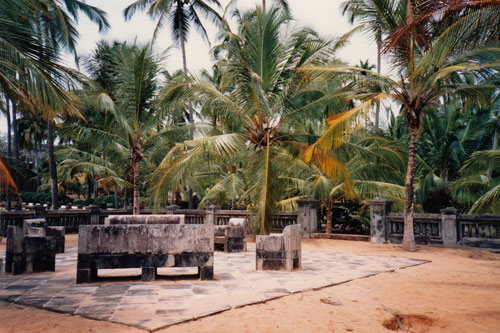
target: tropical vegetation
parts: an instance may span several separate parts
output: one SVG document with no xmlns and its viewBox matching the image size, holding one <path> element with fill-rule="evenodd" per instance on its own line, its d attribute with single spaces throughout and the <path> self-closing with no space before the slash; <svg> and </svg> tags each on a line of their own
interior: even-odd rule
<svg viewBox="0 0 500 333">
<path fill-rule="evenodd" d="M 82 0 L 21 1 L 7 0 L 0 2 L 0 111 L 7 117 L 7 140 L 0 140 L 0 190 L 9 210 L 19 190 L 24 201 L 47 203 L 49 192 L 52 209 L 58 209 L 60 196 L 65 202 L 102 204 L 116 208 L 131 202 L 134 214 L 139 214 L 142 205 L 157 209 L 175 201 L 190 208 L 218 205 L 231 209 L 250 209 L 256 233 L 269 233 L 272 216 L 279 210 L 294 210 L 299 198 L 311 197 L 320 201 L 326 216 L 326 232 L 332 232 L 332 213 L 338 205 L 360 208 L 373 197 L 384 196 L 394 201 L 394 209 L 404 211 L 405 221 L 404 249 L 414 251 L 413 212 L 418 211 L 437 212 L 448 205 L 473 213 L 500 214 L 500 152 L 498 144 L 500 131 L 499 49 L 500 0 L 463 1 L 347 0 L 339 8 L 356 27 L 345 35 L 321 36 L 313 29 L 295 26 L 288 1 L 266 2 L 243 12 L 233 0 L 224 9 L 218 0 L 137 0 L 122 11 L 127 20 L 143 10 L 157 23 L 151 42 L 100 41 L 91 54 L 81 55 L 76 52 L 78 13 L 83 13 L 101 29 L 110 27 L 104 12 Z M 377 67 L 364 60 L 350 66 L 337 55 L 354 33 L 367 32 L 377 44 Z M 189 28 L 195 27 L 212 47 L 214 67 L 197 72 L 189 72 L 186 59 Z M 154 46 L 166 23 L 183 58 L 182 70 L 170 71 Z M 79 64 L 80 71 L 62 66 L 62 51 L 73 53 Z M 218 30 L 217 40 L 209 41 L 204 18 L 209 19 Z M 390 65 L 391 75 L 381 74 L 381 58 Z"/>
</svg>

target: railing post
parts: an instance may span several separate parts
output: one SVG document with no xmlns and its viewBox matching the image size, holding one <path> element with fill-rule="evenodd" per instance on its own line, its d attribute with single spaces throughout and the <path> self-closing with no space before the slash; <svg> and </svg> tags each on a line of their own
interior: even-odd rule
<svg viewBox="0 0 500 333">
<path fill-rule="evenodd" d="M 211 205 L 207 207 L 206 206 L 206 211 L 205 224 L 210 225 L 216 225 L 216 219 L 215 215 L 216 211 L 220 209 L 220 207 L 219 206 Z"/>
<path fill-rule="evenodd" d="M 319 201 L 311 198 L 305 198 L 297 200 L 298 207 L 297 216 L 297 224 L 301 224 L 302 237 L 309 238 L 311 233 L 317 232 L 318 208 Z"/>
<path fill-rule="evenodd" d="M 166 206 L 166 214 L 172 215 L 174 214 L 176 210 L 180 209 L 180 206 L 172 204 L 173 205 L 170 205 Z"/>
<path fill-rule="evenodd" d="M 86 209 L 90 211 L 90 224 L 93 225 L 98 225 L 100 221 L 100 214 L 101 210 L 99 206 L 93 205 L 91 205 L 86 207 Z"/>
<path fill-rule="evenodd" d="M 453 207 L 448 207 L 441 210 L 441 228 L 442 234 L 443 246 L 448 247 L 456 247 L 458 242 L 457 227 L 457 210 Z"/>
<path fill-rule="evenodd" d="M 387 242 L 388 238 L 387 231 L 388 233 L 388 225 L 387 216 L 390 212 L 393 201 L 382 197 L 377 197 L 367 202 L 370 206 L 370 223 L 371 243 L 382 243 Z"/>
<path fill-rule="evenodd" d="M 47 215 L 46 208 L 42 205 L 38 204 L 34 206 L 35 218 L 46 218 L 46 213 Z"/>
</svg>

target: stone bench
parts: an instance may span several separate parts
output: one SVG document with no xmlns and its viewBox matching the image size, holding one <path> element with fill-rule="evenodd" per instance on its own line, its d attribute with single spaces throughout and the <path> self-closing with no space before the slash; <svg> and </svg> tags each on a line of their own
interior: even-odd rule
<svg viewBox="0 0 500 333">
<path fill-rule="evenodd" d="M 247 223 L 245 218 L 230 218 L 228 225 L 214 227 L 214 245 L 215 249 L 220 249 L 227 253 L 232 252 L 245 252 L 247 249 L 245 233 L 246 222 Z"/>
<path fill-rule="evenodd" d="M 77 283 L 84 283 L 96 281 L 98 269 L 127 268 L 142 268 L 142 281 L 150 281 L 156 279 L 157 267 L 198 267 L 198 274 L 201 280 L 213 280 L 213 268 L 214 236 L 213 225 L 198 225 L 172 224 L 172 219 L 163 215 L 153 215 L 151 216 L 124 216 L 107 220 L 107 225 L 83 225 L 79 227 L 77 276 Z M 165 223 L 161 223 L 163 217 Z"/>
<path fill-rule="evenodd" d="M 28 273 L 48 271 L 55 271 L 55 257 L 56 253 L 63 253 L 65 249 L 64 245 L 65 241 L 65 231 L 64 227 L 49 227 L 45 219 L 28 219 L 23 221 L 23 227 L 12 226 L 8 226 L 7 234 L 5 272 L 16 274 Z"/>
<path fill-rule="evenodd" d="M 281 234 L 272 233 L 268 236 L 264 235 L 257 235 L 256 240 L 256 270 L 281 270 L 290 271 L 301 268 L 301 228 L 299 224 L 286 226 Z"/>
</svg>

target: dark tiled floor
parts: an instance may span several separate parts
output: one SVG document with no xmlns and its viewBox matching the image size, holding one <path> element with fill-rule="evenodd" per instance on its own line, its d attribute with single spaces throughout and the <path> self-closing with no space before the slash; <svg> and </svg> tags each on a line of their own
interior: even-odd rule
<svg viewBox="0 0 500 333">
<path fill-rule="evenodd" d="M 303 270 L 293 272 L 255 271 L 255 252 L 251 250 L 244 253 L 215 253 L 215 281 L 201 281 L 183 276 L 179 279 L 167 278 L 145 283 L 140 281 L 140 270 L 104 271 L 105 278 L 97 283 L 82 285 L 75 285 L 76 265 L 76 247 L 69 247 L 66 253 L 57 255 L 56 262 L 56 272 L 28 274 L 15 276 L 0 273 L 0 300 L 12 302 L 104 320 L 108 320 L 151 330 L 236 307 L 263 301 L 292 293 L 331 285 L 399 268 L 408 267 L 424 263 L 421 261 L 399 258 L 312 252 L 302 251 Z M 174 270 L 173 274 L 188 274 L 190 270 Z M 113 277 L 123 273 L 133 275 L 129 278 Z M 172 274 L 168 271 L 160 270 L 164 273 Z"/>
</svg>

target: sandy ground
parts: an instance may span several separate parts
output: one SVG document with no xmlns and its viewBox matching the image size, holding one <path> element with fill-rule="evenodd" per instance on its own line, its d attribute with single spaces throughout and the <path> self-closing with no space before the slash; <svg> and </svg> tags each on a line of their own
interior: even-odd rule
<svg viewBox="0 0 500 333">
<path fill-rule="evenodd" d="M 448 249 L 420 246 L 416 253 L 406 253 L 399 246 L 346 241 L 318 240 L 303 240 L 303 250 L 402 257 L 427 260 L 431 263 L 380 274 L 334 286 L 287 296 L 260 304 L 234 309 L 215 315 L 173 326 L 160 332 L 388 332 L 397 330 L 411 332 L 500 332 L 500 254 L 477 250 Z M 121 325 L 0 302 L 0 332 L 141 332 L 141 330 Z M 77 245 L 76 235 L 68 235 L 67 245 Z M 0 252 L 5 251 L 5 238 L 0 246 Z"/>
</svg>

